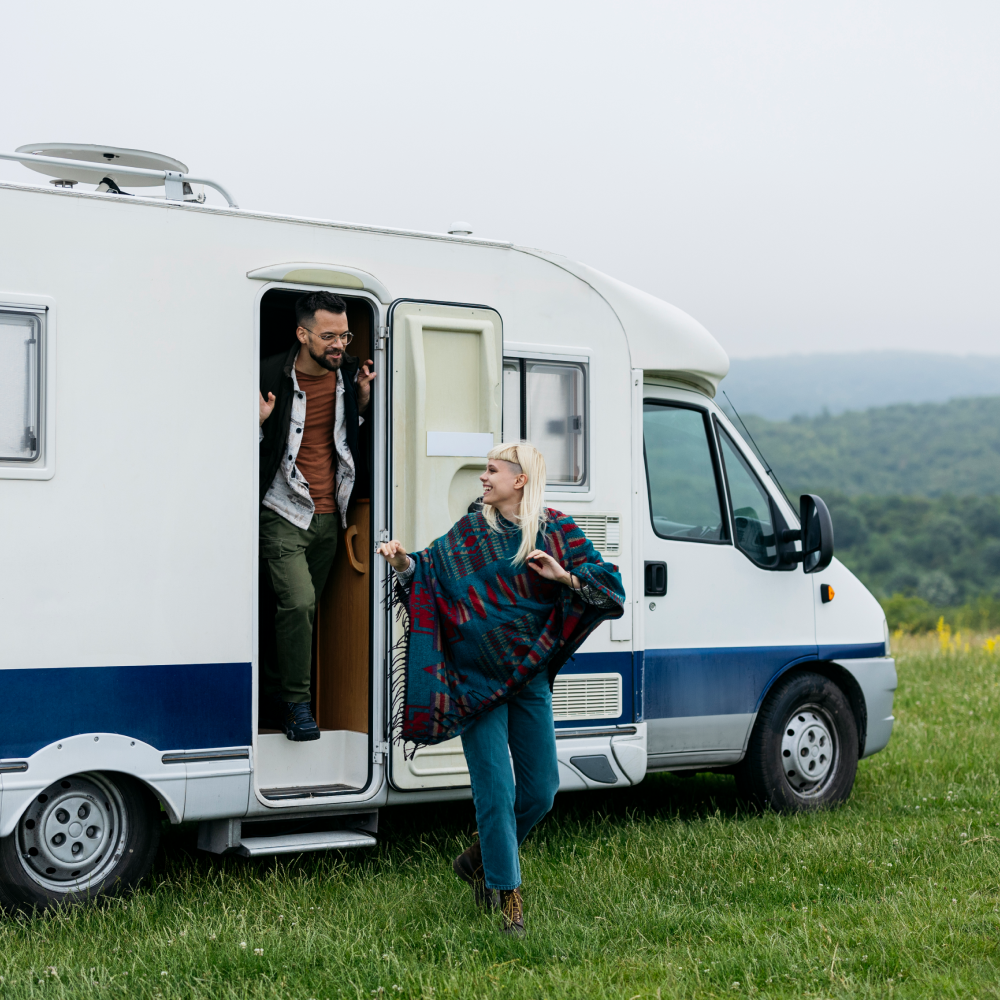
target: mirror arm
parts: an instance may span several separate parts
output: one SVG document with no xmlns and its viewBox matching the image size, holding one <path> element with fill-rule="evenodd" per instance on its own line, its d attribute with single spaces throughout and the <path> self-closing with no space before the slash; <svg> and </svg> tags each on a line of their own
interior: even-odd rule
<svg viewBox="0 0 1000 1000">
<path fill-rule="evenodd" d="M 802 540 L 802 529 L 784 529 L 781 534 L 781 543 L 787 543 Z"/>
</svg>

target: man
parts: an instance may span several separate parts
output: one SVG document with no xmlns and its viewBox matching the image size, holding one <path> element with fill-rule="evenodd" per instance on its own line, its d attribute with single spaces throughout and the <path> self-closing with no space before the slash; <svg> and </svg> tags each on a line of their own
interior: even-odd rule
<svg viewBox="0 0 1000 1000">
<path fill-rule="evenodd" d="M 325 291 L 303 294 L 296 302 L 297 343 L 291 350 L 265 359 L 260 366 L 260 520 L 259 535 L 262 581 L 273 589 L 274 643 L 264 641 L 266 622 L 261 621 L 261 690 L 264 715 L 276 715 L 289 741 L 318 740 L 321 735 L 310 709 L 312 640 L 316 601 L 323 589 L 336 552 L 339 527 L 346 527 L 346 513 L 354 490 L 358 460 L 359 415 L 368 407 L 374 373 L 370 359 L 359 370 L 359 360 L 345 354 L 351 339 L 344 299 Z"/>
</svg>

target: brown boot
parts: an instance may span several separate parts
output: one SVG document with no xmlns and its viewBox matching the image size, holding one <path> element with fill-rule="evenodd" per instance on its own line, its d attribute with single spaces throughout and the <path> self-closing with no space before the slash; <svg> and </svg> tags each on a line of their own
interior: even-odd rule
<svg viewBox="0 0 1000 1000">
<path fill-rule="evenodd" d="M 523 902 L 519 889 L 498 891 L 503 933 L 513 937 L 522 938 L 525 934 L 523 907 Z"/>
<path fill-rule="evenodd" d="M 457 876 L 472 887 L 476 905 L 488 911 L 496 909 L 497 905 L 497 891 L 486 887 L 480 842 L 477 838 L 471 846 L 453 861 L 453 869 Z"/>
</svg>

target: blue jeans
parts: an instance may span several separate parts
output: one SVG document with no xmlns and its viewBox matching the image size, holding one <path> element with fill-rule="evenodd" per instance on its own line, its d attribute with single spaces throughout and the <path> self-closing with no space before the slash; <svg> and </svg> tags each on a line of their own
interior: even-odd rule
<svg viewBox="0 0 1000 1000">
<path fill-rule="evenodd" d="M 531 830 L 551 808 L 559 783 L 551 693 L 544 670 L 516 696 L 483 716 L 462 734 L 462 743 L 469 768 L 487 888 L 508 890 L 521 885 L 518 848 Z"/>
</svg>

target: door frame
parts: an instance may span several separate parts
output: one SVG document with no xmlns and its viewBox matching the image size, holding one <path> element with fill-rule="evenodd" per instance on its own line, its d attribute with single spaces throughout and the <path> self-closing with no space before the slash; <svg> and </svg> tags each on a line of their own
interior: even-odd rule
<svg viewBox="0 0 1000 1000">
<path fill-rule="evenodd" d="M 387 661 L 386 634 L 379 606 L 384 589 L 384 560 L 372 560 L 369 638 L 369 723 L 366 783 L 356 791 L 337 793 L 317 798 L 308 797 L 278 800 L 265 799 L 260 792 L 257 766 L 253 768 L 252 791 L 258 805 L 270 811 L 328 811 L 330 807 L 365 802 L 377 796 L 386 782 L 387 756 L 379 751 L 386 746 L 385 711 L 386 689 L 384 672 L 376 666 Z M 260 368 L 260 313 L 263 296 L 273 290 L 310 292 L 329 291 L 347 298 L 366 301 L 372 311 L 372 353 L 375 369 L 379 376 L 375 379 L 367 417 L 372 420 L 371 502 L 372 538 L 380 541 L 388 526 L 386 500 L 387 467 L 388 379 L 381 377 L 388 372 L 386 341 L 386 308 L 373 293 L 362 289 L 274 280 L 262 284 L 254 298 L 253 309 L 255 367 L 255 381 L 259 386 Z M 253 759 L 256 765 L 258 749 L 259 683 L 259 547 L 256 535 L 252 541 L 252 741 Z M 254 460 L 255 485 L 259 480 L 259 447 Z"/>
<path fill-rule="evenodd" d="M 395 312 L 398 306 L 408 303 L 452 308 L 485 310 L 497 314 L 501 321 L 499 366 L 500 412 L 503 413 L 503 384 L 502 371 L 504 339 L 504 325 L 503 316 L 499 309 L 488 304 L 405 297 L 401 297 L 393 300 L 386 311 L 385 327 L 381 330 L 385 335 L 385 369 L 390 375 L 384 387 L 386 398 L 385 418 L 386 426 L 384 497 L 385 502 L 384 537 L 378 536 L 379 540 L 389 540 L 393 517 L 393 459 L 395 443 L 395 426 L 393 410 L 395 365 L 394 344 L 396 339 Z M 387 782 L 394 791 L 406 794 L 416 794 L 443 791 L 466 791 L 470 786 L 469 780 L 453 785 L 437 785 L 415 788 L 401 787 L 393 780 L 392 757 L 393 740 L 392 723 L 392 658 L 389 640 L 392 634 L 392 611 L 390 605 L 390 591 L 394 583 L 391 571 L 384 559 L 379 570 L 384 574 L 380 584 L 380 593 L 385 596 L 381 604 L 385 646 L 383 678 L 385 691 L 384 708 L 385 757 Z"/>
</svg>

